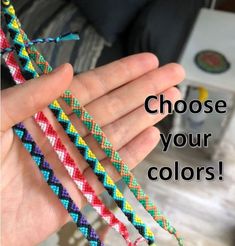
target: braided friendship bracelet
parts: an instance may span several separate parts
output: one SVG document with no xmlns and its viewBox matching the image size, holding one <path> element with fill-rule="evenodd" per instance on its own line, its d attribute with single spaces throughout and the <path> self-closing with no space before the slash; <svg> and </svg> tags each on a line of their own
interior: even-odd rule
<svg viewBox="0 0 235 246">
<path fill-rule="evenodd" d="M 98 236 L 94 230 L 89 224 L 86 219 L 81 213 L 75 203 L 73 202 L 68 193 L 63 187 L 59 180 L 54 176 L 54 173 L 49 164 L 45 161 L 42 153 L 28 132 L 25 128 L 22 123 L 21 123 L 14 126 L 13 129 L 16 134 L 20 139 L 24 145 L 26 149 L 31 155 L 33 159 L 39 168 L 45 180 L 56 195 L 64 207 L 68 212 L 73 220 L 76 224 L 79 229 L 92 246 L 104 245 L 100 241 Z M 18 66 L 18 65 L 13 63 L 13 66 L 11 66 L 10 71 L 15 79 L 15 83 L 20 83 L 21 79 L 23 78 Z M 5 60 L 6 58 L 10 63 L 15 60 L 13 54 L 6 54 Z M 3 33 L 1 29 L 1 45 L 4 44 Z"/>
<path fill-rule="evenodd" d="M 62 96 L 64 100 L 72 109 L 75 114 L 81 119 L 83 123 L 92 134 L 94 138 L 100 145 L 102 149 L 105 153 L 107 157 L 109 157 L 113 165 L 119 173 L 124 181 L 137 199 L 142 205 L 145 209 L 162 228 L 175 236 L 180 246 L 183 246 L 183 239 L 179 235 L 175 228 L 171 225 L 169 221 L 157 207 L 150 199 L 148 195 L 144 192 L 142 188 L 134 176 L 130 171 L 128 166 L 121 158 L 119 154 L 105 135 L 100 126 L 93 120 L 92 116 L 88 113 L 84 107 L 82 107 L 77 98 L 72 95 L 70 91 L 66 90 Z M 53 70 L 45 60 L 42 55 L 38 53 L 34 47 L 27 47 L 30 49 L 27 49 L 31 58 L 37 63 L 42 72 L 47 73 Z M 28 40 L 28 38 L 26 42 L 27 44 Z"/>
<path fill-rule="evenodd" d="M 109 157 L 113 165 L 122 177 L 122 179 L 128 186 L 134 195 L 137 199 L 142 205 L 145 209 L 161 227 L 170 233 L 173 234 L 178 241 L 178 244 L 182 246 L 183 244 L 183 240 L 178 234 L 175 228 L 171 226 L 169 221 L 163 214 L 160 210 L 150 199 L 148 195 L 146 195 L 142 188 L 134 176 L 130 171 L 128 166 L 121 158 L 119 154 L 113 147 L 113 146 L 99 126 L 85 109 L 85 108 L 81 106 L 77 99 L 72 96 L 70 92 L 65 91 L 62 97 L 67 104 L 71 107 L 73 112 L 77 115 L 77 117 L 81 119 L 83 123 L 91 133 L 96 141 L 98 142 L 102 149 L 105 153 L 107 157 Z"/>
<path fill-rule="evenodd" d="M 131 246 L 131 242 L 129 238 L 129 233 L 125 225 L 122 223 L 110 212 L 96 195 L 93 189 L 85 179 L 66 149 L 55 130 L 53 128 L 48 120 L 41 111 L 34 116 L 35 120 L 39 125 L 41 129 L 44 133 L 50 142 L 53 148 L 57 154 L 61 162 L 63 163 L 69 174 L 88 201 L 107 223 L 111 225 L 116 231 L 120 233 L 127 242 L 128 245 Z M 21 84 L 25 82 L 18 65 L 12 53 L 2 55 L 11 73 L 13 78 L 17 84 Z M 0 28 L 0 43 L 1 47 L 9 47 L 9 44 L 3 31 Z"/>
<path fill-rule="evenodd" d="M 92 134 L 95 140 L 99 143 L 101 147 L 104 151 L 107 157 L 109 157 L 113 165 L 122 177 L 123 181 L 127 184 L 129 188 L 137 199 L 142 205 L 145 209 L 162 228 L 175 236 L 180 246 L 183 246 L 183 239 L 179 235 L 175 228 L 171 225 L 169 221 L 157 207 L 150 199 L 148 195 L 144 192 L 142 188 L 134 176 L 130 171 L 128 166 L 121 158 L 118 152 L 117 152 L 100 127 L 93 119 L 83 106 L 82 107 L 78 100 L 72 95 L 70 91 L 66 90 L 62 96 L 64 100 L 72 109 L 75 114 L 81 119 L 83 123 Z M 42 56 L 36 51 L 34 47 L 30 47 L 28 50 L 30 56 L 38 65 L 42 72 L 47 73 L 53 70 L 52 69 Z"/>
<path fill-rule="evenodd" d="M 107 174 L 102 166 L 81 137 L 76 130 L 67 117 L 61 109 L 57 101 L 56 103 L 52 103 L 49 107 L 52 111 L 59 122 L 71 140 L 75 145 L 88 163 L 91 167 L 98 178 L 101 181 L 108 192 L 113 198 L 119 207 L 127 217 L 128 219 L 136 228 L 142 235 L 147 233 L 149 238 L 153 238 L 153 234 L 148 228 L 144 230 L 143 226 L 145 226 L 138 216 L 135 213 L 129 203 L 128 204 L 123 196 L 117 188 L 115 184 Z M 35 48 L 32 46 L 29 50 L 29 54 L 38 66 L 43 66 L 46 64 L 48 65 L 47 68 L 48 72 L 53 70 L 52 69 L 39 52 L 34 52 Z M 147 235 L 143 237 L 145 237 L 151 244 L 153 242 L 147 239 Z M 46 70 L 41 70 L 44 71 Z"/>
<path fill-rule="evenodd" d="M 163 214 L 159 208 L 150 200 L 149 196 L 145 193 L 140 185 L 134 176 L 129 169 L 128 165 L 122 160 L 118 152 L 114 148 L 112 144 L 108 139 L 102 130 L 100 126 L 96 123 L 92 117 L 86 110 L 79 102 L 78 99 L 73 96 L 70 91 L 66 90 L 62 96 L 64 100 L 71 108 L 77 117 L 81 119 L 83 123 L 91 133 L 102 149 L 110 160 L 113 166 L 114 166 L 121 176 L 123 181 L 124 181 L 137 199 L 142 205 L 145 209 L 162 228 L 175 236 L 180 246 L 183 246 L 183 239 L 179 235 L 175 228 L 171 225 L 169 221 Z M 43 69 L 45 70 L 45 66 Z"/>
<path fill-rule="evenodd" d="M 57 118 L 57 119 L 61 124 L 70 138 L 76 145 L 80 152 L 83 156 L 88 162 L 97 176 L 109 193 L 114 199 L 123 212 L 143 237 L 147 240 L 150 245 L 154 243 L 154 238 L 153 234 L 150 229 L 146 227 L 146 226 L 133 210 L 129 203 L 128 203 L 109 176 L 107 174 L 104 169 L 89 148 L 85 143 L 67 117 L 61 108 L 58 102 L 55 100 L 49 107 Z M 13 7 L 8 0 L 6 5 L 6 1 L 3 1 L 4 8 L 3 9 L 8 29 L 13 40 L 16 48 L 17 53 L 27 76 L 31 78 L 39 77 L 38 76 L 29 58 L 25 48 L 22 36 L 19 30 L 20 29 Z"/>
<path fill-rule="evenodd" d="M 77 167 L 74 161 L 70 156 L 66 150 L 60 139 L 56 136 L 56 132 L 54 130 L 49 124 L 48 128 L 48 121 L 43 114 L 39 113 L 34 117 L 50 141 L 59 158 L 64 165 L 68 172 L 71 177 L 79 189 L 80 189 L 87 200 L 104 220 L 119 233 L 123 236 L 129 246 L 133 245 L 132 244 L 129 237 L 129 233 L 125 225 L 121 222 L 112 214 L 110 210 L 106 208 L 104 204 L 101 201 L 96 195 L 93 189 L 89 184 L 80 171 Z"/>
<path fill-rule="evenodd" d="M 56 177 L 48 162 L 46 162 L 44 157 L 39 147 L 38 147 L 29 133 L 22 123 L 20 123 L 12 127 L 14 131 L 19 138 L 23 144 L 25 148 L 30 154 L 32 158 L 40 170 L 45 180 L 52 190 L 57 196 L 64 207 L 68 212 L 82 233 L 88 240 L 91 246 L 98 246 L 103 245 L 100 240 L 98 236 L 94 230 L 89 224 L 76 205 L 72 200 L 69 195 L 67 191 Z"/>
<path fill-rule="evenodd" d="M 49 107 L 52 111 L 63 128 L 67 134 L 83 156 L 99 179 L 101 181 L 108 192 L 113 198 L 118 206 L 123 212 L 127 217 L 128 219 L 145 238 L 151 243 L 152 243 L 154 239 L 152 233 L 149 229 L 145 229 L 145 226 L 139 217 L 135 213 L 130 205 L 126 200 L 118 189 L 115 184 L 112 180 L 107 174 L 102 166 L 98 161 L 95 156 L 88 147 L 84 141 L 77 132 L 73 125 L 72 125 L 67 117 L 61 109 L 58 102 L 53 102 Z"/>
<path fill-rule="evenodd" d="M 30 41 L 26 43 L 25 44 L 26 47 L 29 47 L 36 44 L 41 43 L 50 43 L 55 42 L 53 43 L 58 43 L 62 41 L 66 41 L 79 40 L 79 36 L 76 32 L 73 32 L 69 33 L 63 34 L 57 37 L 53 38 L 50 37 L 46 38 L 38 38 Z M 3 54 L 11 52 L 15 50 L 15 48 L 14 46 L 10 47 L 10 44 L 8 47 L 2 48 L 1 49 L 1 55 L 5 55 Z"/>
<path fill-rule="evenodd" d="M 121 209 L 128 219 L 145 239 L 147 240 L 150 245 L 154 243 L 154 237 L 152 232 L 143 222 L 137 215 L 131 206 L 126 200 L 118 189 L 113 180 L 109 176 L 101 164 L 97 159 L 85 142 L 81 137 L 69 120 L 65 114 L 61 110 L 57 102 L 53 102 L 49 107 L 69 137 L 79 151 L 92 169 L 98 178 L 103 184 L 110 196 L 112 196 L 118 207 Z"/>
</svg>

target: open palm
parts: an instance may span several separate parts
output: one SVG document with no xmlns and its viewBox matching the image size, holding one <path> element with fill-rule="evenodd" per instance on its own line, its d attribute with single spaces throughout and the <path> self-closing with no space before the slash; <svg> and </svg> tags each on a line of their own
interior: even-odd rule
<svg viewBox="0 0 235 246">
<path fill-rule="evenodd" d="M 69 88 L 101 127 L 114 146 L 119 152 L 123 160 L 133 169 L 155 147 L 159 140 L 159 131 L 153 125 L 160 121 L 165 115 L 150 115 L 144 110 L 143 102 L 148 95 L 155 95 L 164 93 L 165 97 L 173 102 L 179 99 L 180 93 L 174 86 L 184 78 L 184 70 L 178 64 L 171 64 L 158 68 L 158 60 L 153 54 L 143 53 L 125 58 L 107 65 L 74 77 L 71 66 L 67 64 L 60 67 L 50 74 L 14 87 L 2 91 L 2 105 L 1 110 L 2 114 L 1 131 L 1 157 L 2 163 L 1 167 L 2 177 L 1 191 L 2 199 L 1 213 L 2 219 L 2 245 L 34 245 L 42 241 L 66 223 L 70 218 L 61 204 L 44 181 L 37 167 L 18 139 L 13 133 L 11 127 L 22 120 L 42 150 L 47 160 L 53 168 L 57 177 L 68 190 L 71 196 L 80 208 L 87 203 L 63 167 L 49 143 L 31 116 L 41 110 L 45 113 L 68 149 L 86 178 L 98 194 L 104 189 L 87 164 L 76 150 L 52 114 L 46 106 L 52 101 L 60 96 L 64 90 Z M 91 148 L 114 180 L 121 178 L 101 149 L 80 121 L 65 104 L 59 99 L 65 111 L 69 116 L 81 135 Z"/>
</svg>

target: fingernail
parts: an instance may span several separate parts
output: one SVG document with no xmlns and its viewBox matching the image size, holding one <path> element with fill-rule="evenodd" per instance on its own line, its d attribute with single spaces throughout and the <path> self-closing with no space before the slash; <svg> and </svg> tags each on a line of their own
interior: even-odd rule
<svg viewBox="0 0 235 246">
<path fill-rule="evenodd" d="M 54 69 L 53 69 L 51 73 L 55 73 L 59 72 L 59 71 L 64 69 L 65 65 L 66 64 L 63 64 L 58 67 Z"/>
</svg>

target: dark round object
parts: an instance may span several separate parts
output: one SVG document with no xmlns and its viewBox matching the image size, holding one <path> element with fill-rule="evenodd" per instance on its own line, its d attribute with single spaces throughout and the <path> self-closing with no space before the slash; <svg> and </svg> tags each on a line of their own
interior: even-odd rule
<svg viewBox="0 0 235 246">
<path fill-rule="evenodd" d="M 230 64 L 226 58 L 225 56 L 218 52 L 211 50 L 203 50 L 196 54 L 195 58 L 195 62 L 198 67 L 204 71 L 210 73 L 222 73 L 226 71 L 230 68 Z"/>
</svg>

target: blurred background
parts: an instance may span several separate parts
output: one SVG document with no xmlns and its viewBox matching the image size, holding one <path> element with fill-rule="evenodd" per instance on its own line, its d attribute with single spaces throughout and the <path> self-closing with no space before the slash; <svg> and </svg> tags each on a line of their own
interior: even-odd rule
<svg viewBox="0 0 235 246">
<path fill-rule="evenodd" d="M 208 99 L 217 100 L 223 99 L 227 102 L 228 110 L 227 114 L 193 115 L 188 112 L 183 115 L 172 115 L 163 120 L 158 126 L 164 134 L 173 133 L 195 133 L 211 132 L 213 136 L 207 149 L 192 149 L 187 146 L 180 149 L 172 145 L 167 154 L 161 151 L 161 144 L 133 171 L 146 191 L 165 213 L 170 220 L 181 233 L 185 239 L 185 245 L 200 246 L 235 246 L 235 240 L 235 161 L 235 112 L 235 0 L 119 0 L 115 1 L 111 0 L 49 0 L 22 0 L 12 1 L 24 29 L 31 39 L 42 37 L 53 37 L 72 31 L 78 31 L 81 41 L 73 41 L 56 44 L 50 44 L 38 45 L 39 50 L 43 53 L 51 65 L 55 67 L 65 62 L 70 62 L 74 67 L 75 74 L 103 65 L 120 58 L 131 54 L 148 51 L 156 54 L 160 62 L 160 66 L 170 62 L 180 62 L 186 69 L 186 78 L 180 87 L 184 99 L 188 101 L 197 99 L 203 102 Z M 182 166 L 198 166 L 217 165 L 219 159 L 224 161 L 223 181 L 160 181 L 150 181 L 147 176 L 148 168 L 154 166 L 173 166 L 175 160 L 179 160 Z M 87 245 L 72 223 L 68 223 L 61 230 L 41 245 Z M 84 211 L 102 236 L 107 245 L 124 245 L 122 239 L 99 219 L 94 211 L 87 207 Z M 153 229 L 157 236 L 159 245 L 176 245 L 175 240 L 164 231 L 156 227 L 153 222 L 139 206 L 120 181 L 119 185 L 142 216 Z M 2 89 L 12 85 L 10 75 L 5 67 L 1 64 L 2 74 Z M 120 213 L 108 199 L 106 194 L 102 194 L 103 200 L 118 214 Z M 128 223 L 128 228 L 134 233 L 132 226 Z M 196 55 L 204 51 L 200 57 Z"/>
</svg>

